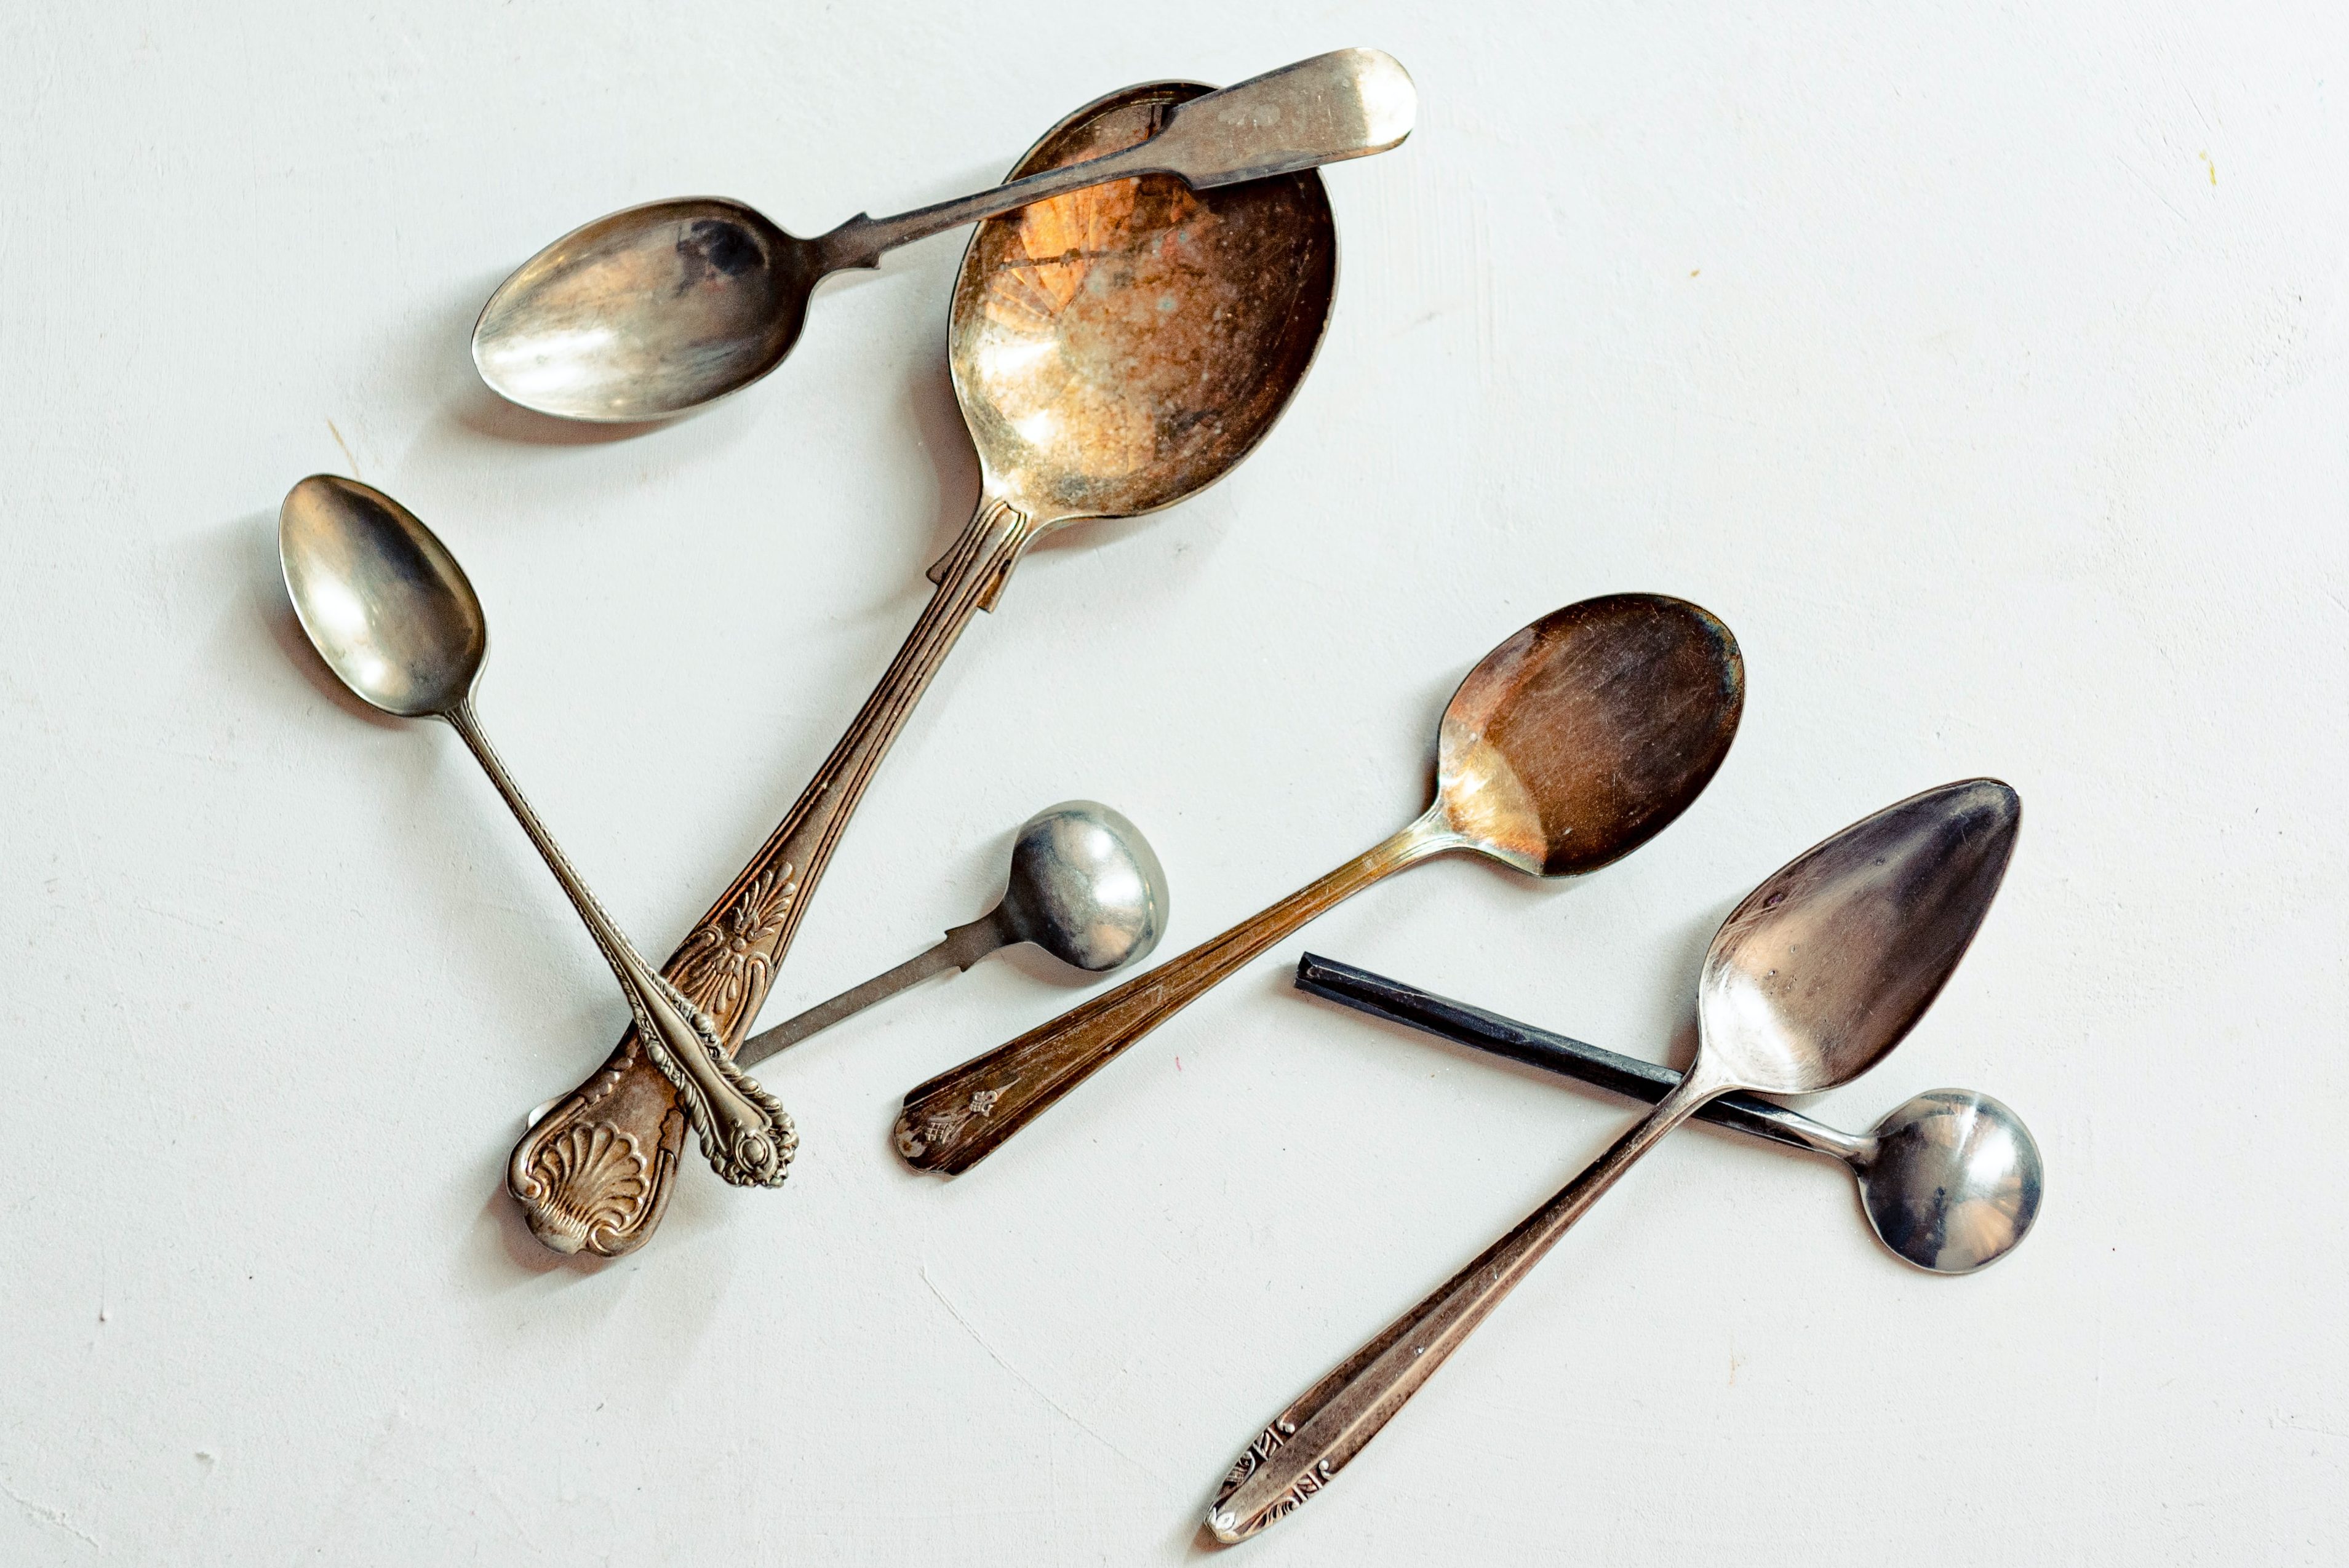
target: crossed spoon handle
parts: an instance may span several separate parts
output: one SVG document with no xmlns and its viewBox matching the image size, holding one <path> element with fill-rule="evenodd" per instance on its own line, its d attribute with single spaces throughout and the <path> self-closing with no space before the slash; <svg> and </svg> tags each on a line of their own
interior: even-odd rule
<svg viewBox="0 0 2349 1568">
<path fill-rule="evenodd" d="M 820 238 L 824 270 L 877 265 L 882 254 L 896 246 L 1111 181 L 1154 173 L 1174 174 L 1196 191 L 1296 172 L 1392 149 L 1406 138 L 1414 120 L 1415 95 L 1409 77 L 1393 58 L 1379 50 L 1340 50 L 1293 64 L 1175 107 L 1155 136 L 1118 152 L 1019 179 L 978 193 L 880 220 L 861 214 Z"/>
<path fill-rule="evenodd" d="M 1299 959 L 1296 987 L 1364 1013 L 1651 1105 L 1661 1101 L 1682 1080 L 1682 1074 L 1670 1067 L 1626 1056 L 1421 989 L 1356 966 L 1308 953 Z M 1708 1102 L 1695 1114 L 1698 1119 L 1788 1146 L 1849 1162 L 1873 1150 L 1874 1140 L 1854 1136 L 1757 1096 L 1736 1090 Z"/>
<path fill-rule="evenodd" d="M 1656 1141 L 1729 1086 L 1692 1073 L 1648 1115 L 1557 1193 L 1415 1307 L 1410 1310 L 1269 1422 L 1228 1471 L 1209 1511 L 1207 1524 L 1220 1542 L 1237 1543 L 1293 1511 L 1330 1482 L 1577 1221 Z"/>
<path fill-rule="evenodd" d="M 984 498 L 969 526 L 930 573 L 938 589 L 866 704 L 779 827 L 669 960 L 662 977 L 709 1017 L 724 1052 L 734 1050 L 759 1006 L 821 876 L 882 758 L 976 611 L 990 603 L 1034 530 L 1028 516 L 999 501 Z M 617 1256 L 641 1245 L 659 1222 L 672 1189 L 686 1119 L 672 1085 L 647 1057 L 641 1026 L 631 1028 L 602 1068 L 530 1130 L 509 1160 L 508 1187 L 539 1238 L 557 1249 Z M 580 1159 L 572 1151 L 588 1146 L 618 1150 L 615 1158 Z M 598 1217 L 581 1236 L 578 1215 Z"/>
<path fill-rule="evenodd" d="M 952 1175 L 966 1171 L 1101 1068 L 1230 974 L 1322 913 L 1396 871 L 1463 844 L 1438 805 L 1388 840 L 1224 934 L 1007 1043 L 920 1085 L 906 1095 L 893 1137 L 900 1156 L 917 1168 Z"/>
</svg>

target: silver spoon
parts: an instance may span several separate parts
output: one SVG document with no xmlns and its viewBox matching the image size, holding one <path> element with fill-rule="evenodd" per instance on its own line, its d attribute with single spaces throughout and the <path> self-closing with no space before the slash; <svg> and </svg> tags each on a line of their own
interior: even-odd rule
<svg viewBox="0 0 2349 1568">
<path fill-rule="evenodd" d="M 1195 191 L 1289 173 L 1392 149 L 1409 136 L 1415 115 L 1415 88 L 1401 65 L 1381 51 L 1352 48 L 1316 57 L 1170 108 L 1157 132 L 1135 146 L 889 219 L 858 216 L 814 240 L 792 236 L 745 204 L 714 197 L 664 201 L 620 211 L 571 232 L 523 264 L 488 300 L 473 331 L 472 356 L 484 383 L 508 400 L 554 417 L 601 422 L 637 422 L 676 415 L 740 389 L 771 372 L 794 346 L 814 286 L 833 271 L 873 267 L 895 246 L 1087 187 L 1146 174 L 1174 174 Z"/>
<path fill-rule="evenodd" d="M 2011 854 L 2021 810 L 2014 790 L 1993 779 L 1971 779 L 1932 789 L 1874 814 L 1799 856 L 1745 897 L 1713 939 L 1698 983 L 1698 1054 L 1679 1087 L 1563 1190 L 1269 1423 L 1228 1472 L 1208 1513 L 1208 1529 L 1226 1544 L 1250 1537 L 1318 1494 L 1596 1201 L 1654 1143 L 1706 1103 L 1735 1089 L 1782 1095 L 1826 1090 L 1859 1076 L 1899 1043 L 1938 994 L 1985 915 Z"/>
<path fill-rule="evenodd" d="M 1088 972 L 1108 972 L 1148 955 L 1164 933 L 1170 903 L 1164 872 L 1147 840 L 1125 816 L 1099 802 L 1080 799 L 1051 806 L 1027 820 L 1015 837 L 1006 892 L 988 914 L 948 932 L 945 940 L 923 954 L 832 999 L 748 1038 L 734 1058 L 747 1068 L 948 967 L 964 970 L 1002 947 L 1030 942 L 1063 963 Z"/>
<path fill-rule="evenodd" d="M 353 480 L 316 474 L 295 484 L 281 509 L 280 544 L 284 577 L 298 620 L 325 662 L 355 695 L 382 711 L 406 717 L 440 717 L 464 739 L 549 865 L 614 970 L 653 1057 L 681 1097 L 706 1154 L 720 1175 L 739 1185 L 780 1186 L 797 1148 L 793 1122 L 781 1104 L 729 1060 L 708 1016 L 646 964 L 574 870 L 504 769 L 479 724 L 471 696 L 486 655 L 487 632 L 481 603 L 459 564 L 426 526 L 390 497 Z M 587 1161 L 614 1159 L 613 1148 L 584 1132 L 572 1156 Z M 595 1215 L 569 1215 L 583 1240 Z"/>
<path fill-rule="evenodd" d="M 2002 1102 L 1974 1090 L 1943 1088 L 1919 1094 L 1892 1109 L 1864 1137 L 1828 1127 L 1786 1107 L 1741 1093 L 1725 1094 L 1697 1111 L 1697 1119 L 1842 1161 L 1857 1178 L 1864 1212 L 1877 1236 L 1894 1255 L 1927 1272 L 1961 1275 L 1985 1267 L 2014 1249 L 2033 1227 L 2041 1200 L 2044 1174 L 2040 1151 L 2023 1120 Z M 1300 989 L 1376 1016 L 1651 1104 L 1658 1103 L 1680 1084 L 1682 1075 L 1668 1067 L 1619 1054 L 1309 953 L 1299 960 L 1295 984 Z"/>
</svg>

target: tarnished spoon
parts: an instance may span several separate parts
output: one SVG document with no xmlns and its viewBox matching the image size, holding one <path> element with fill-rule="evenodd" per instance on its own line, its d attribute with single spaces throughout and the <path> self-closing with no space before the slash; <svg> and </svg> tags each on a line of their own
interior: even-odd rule
<svg viewBox="0 0 2349 1568">
<path fill-rule="evenodd" d="M 1207 1526 L 1220 1542 L 1237 1543 L 1286 1516 L 1320 1491 L 1578 1219 L 1656 1141 L 1710 1101 L 1733 1090 L 1787 1095 L 1829 1089 L 1859 1076 L 1900 1041 L 1940 990 L 1985 915 L 2011 855 L 2021 811 L 2015 791 L 1995 779 L 1971 779 L 1928 791 L 1866 818 L 1784 866 L 1736 906 L 1713 940 L 1698 980 L 1698 1054 L 1678 1088 L 1556 1196 L 1274 1418 L 1232 1467 L 1209 1511 Z"/>
<path fill-rule="evenodd" d="M 473 330 L 472 354 L 482 380 L 507 400 L 560 418 L 605 422 L 646 421 L 678 414 L 740 389 L 773 370 L 796 343 L 813 289 L 830 273 L 874 266 L 891 248 L 1050 198 L 1144 174 L 1174 175 L 1196 191 L 1299 171 L 1391 149 L 1407 138 L 1415 118 L 1415 89 L 1401 65 L 1379 50 L 1351 49 L 1322 55 L 1169 108 L 1147 141 L 1019 178 L 988 191 L 880 221 L 862 214 L 814 240 L 793 237 L 746 204 L 716 198 L 678 199 L 624 209 L 564 235 L 522 266 L 492 294 Z"/>
<path fill-rule="evenodd" d="M 1965 1274 L 1986 1267 L 2017 1247 L 2035 1221 L 2044 1186 L 2043 1157 L 2026 1126 L 2004 1103 L 1974 1090 L 1940 1088 L 1916 1095 L 1882 1117 L 1867 1135 L 1854 1136 L 1769 1100 L 1741 1093 L 1726 1094 L 1698 1109 L 1696 1119 L 1843 1161 L 1856 1177 L 1864 1212 L 1879 1241 L 1900 1260 L 1936 1274 Z M 1299 961 L 1297 987 L 1381 1018 L 1653 1105 L 1681 1083 L 1681 1073 L 1419 989 L 1347 964 L 1308 954 Z"/>
<path fill-rule="evenodd" d="M 1725 756 L 1743 709 L 1744 665 L 1729 629 L 1706 611 L 1679 599 L 1633 593 L 1588 600 L 1552 612 L 1490 652 L 1455 691 L 1439 726 L 1436 799 L 1418 819 L 1385 841 L 1218 937 L 909 1092 L 894 1131 L 899 1155 L 919 1169 L 962 1172 L 1166 1018 L 1303 923 L 1388 875 L 1444 852 L 1474 851 L 1537 876 L 1585 874 L 1631 852 L 1677 818 L 1705 787 Z"/>
<path fill-rule="evenodd" d="M 964 971 L 988 954 L 1011 944 L 1033 944 L 1068 965 L 1092 973 L 1110 972 L 1145 956 L 1164 935 L 1170 895 L 1163 869 L 1147 840 L 1124 815 L 1094 800 L 1070 800 L 1040 811 L 1023 823 L 1015 839 L 1005 894 L 988 914 L 948 932 L 944 941 L 903 965 L 745 1040 L 734 1060 L 747 1068 L 949 967 Z"/>
<path fill-rule="evenodd" d="M 515 785 L 479 725 L 471 696 L 486 655 L 487 632 L 482 608 L 461 568 L 430 530 L 390 497 L 356 481 L 318 474 L 297 482 L 282 505 L 280 540 L 283 575 L 301 625 L 328 666 L 359 698 L 393 716 L 445 718 L 471 748 L 571 899 L 620 983 L 647 1051 L 678 1094 L 714 1169 L 736 1185 L 781 1185 L 797 1146 L 792 1119 L 781 1105 L 730 1061 L 709 1016 L 645 963 L 579 877 Z M 629 1161 L 630 1152 L 586 1134 L 557 1157 L 584 1166 Z M 580 1244 L 593 1217 L 581 1213 L 541 1234 Z M 641 1184 L 644 1161 L 635 1159 L 631 1176 Z"/>
<path fill-rule="evenodd" d="M 1329 318 L 1337 273 L 1334 222 L 1320 175 L 1308 171 L 1200 192 L 1155 174 L 1039 202 L 978 225 L 958 273 L 946 348 L 954 387 L 978 450 L 983 485 L 970 523 L 929 572 L 938 588 L 876 687 L 783 820 L 669 960 L 667 976 L 709 1014 L 730 1045 L 748 1030 L 846 825 L 895 736 L 978 610 L 992 607 L 1024 551 L 1046 532 L 1086 518 L 1136 517 L 1181 502 L 1227 473 L 1266 437 L 1304 379 Z M 657 1224 L 673 1187 L 682 1122 L 671 1085 L 640 1057 L 632 1034 L 518 1145 L 508 1162 L 507 1187 L 542 1237 L 567 1245 L 571 1213 L 600 1216 L 585 1245 L 605 1256 L 640 1246 Z M 1081 108 L 1046 135 L 1012 172 L 1017 178 L 1128 147 L 1147 138 L 1171 110 L 1210 91 L 1198 84 L 1159 83 L 1126 89 Z M 609 1185 L 558 1157 L 578 1131 L 642 1154 L 650 1180 Z"/>
</svg>

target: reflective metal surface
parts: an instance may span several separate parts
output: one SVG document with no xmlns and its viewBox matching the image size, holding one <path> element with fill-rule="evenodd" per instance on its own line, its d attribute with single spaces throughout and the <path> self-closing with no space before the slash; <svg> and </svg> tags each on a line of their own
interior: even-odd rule
<svg viewBox="0 0 2349 1568">
<path fill-rule="evenodd" d="M 1915 1097 L 1891 1110 L 1865 1138 L 1844 1132 L 1771 1101 L 1736 1091 L 1706 1102 L 1696 1119 L 1843 1161 L 1857 1179 L 1863 1212 L 1884 1246 L 1904 1261 L 1933 1273 L 1962 1274 L 1988 1266 L 2018 1245 L 2035 1220 L 2044 1182 L 2041 1153 L 2022 1120 L 2002 1103 L 1971 1089 L 1937 1089 Z M 1299 961 L 1297 987 L 1377 1016 L 1651 1104 L 1662 1100 L 1681 1081 L 1681 1073 L 1659 1064 L 1623 1056 L 1310 953 Z"/>
<path fill-rule="evenodd" d="M 1228 1471 L 1208 1512 L 1207 1528 L 1226 1544 L 1253 1535 L 1315 1498 L 1562 1236 L 1655 1142 L 1709 1101 L 1733 1090 L 1795 1094 L 1831 1088 L 1864 1072 L 1900 1040 L 1946 981 L 1988 910 L 2012 851 L 2021 810 L 2013 790 L 1994 779 L 1971 779 L 1928 791 L 1854 824 L 1775 872 L 1734 909 L 1712 942 L 1699 981 L 1699 1052 L 1681 1084 L 1557 1194 L 1268 1424 Z"/>
<path fill-rule="evenodd" d="M 332 670 L 362 699 L 396 716 L 443 717 L 463 738 L 553 871 L 613 969 L 659 1070 L 671 1080 L 715 1170 L 736 1185 L 781 1185 L 796 1149 L 796 1130 L 781 1104 L 727 1059 L 710 1019 L 647 965 L 585 884 L 511 778 L 480 726 L 470 696 L 487 653 L 486 624 L 478 598 L 453 557 L 424 524 L 387 495 L 355 481 L 320 475 L 298 482 L 281 509 L 281 562 L 288 592 L 302 626 Z M 550 1212 L 538 1233 L 559 1251 L 576 1251 L 609 1216 L 593 1208 Z M 642 1165 L 592 1140 L 563 1145 L 562 1154 L 615 1178 L 642 1181 Z"/>
<path fill-rule="evenodd" d="M 1005 946 L 1030 942 L 1068 965 L 1093 973 L 1112 970 L 1146 955 L 1160 940 L 1169 911 L 1169 892 L 1163 869 L 1146 839 L 1125 816 L 1096 801 L 1071 799 L 1029 818 L 1015 837 L 1006 893 L 988 914 L 949 932 L 943 941 L 918 956 L 746 1040 L 734 1059 L 750 1067 L 940 972 L 963 970 Z"/>
<path fill-rule="evenodd" d="M 898 1153 L 917 1168 L 951 1174 L 966 1171 L 1095 1071 L 1222 979 L 1318 914 L 1391 873 L 1444 851 L 1476 851 L 1536 875 L 1581 875 L 1633 851 L 1676 818 L 1705 788 L 1725 756 L 1743 709 L 1744 671 L 1733 636 L 1718 619 L 1690 603 L 1654 594 L 1619 594 L 1585 601 L 1556 611 L 1515 634 L 1479 663 L 1451 698 L 1439 729 L 1437 798 L 1422 817 L 1380 845 L 1218 937 L 911 1091 L 894 1131 Z"/>
<path fill-rule="evenodd" d="M 1301 383 L 1325 327 L 1337 276 L 1334 225 L 1319 176 L 1309 171 L 1195 193 L 1168 175 L 1093 188 L 983 222 L 966 253 L 954 299 L 947 348 L 957 392 L 978 448 L 984 484 L 972 521 L 929 572 L 938 589 L 882 680 L 776 830 L 673 955 L 665 973 L 714 1019 L 730 1046 L 747 1031 L 848 821 L 886 750 L 975 613 L 993 606 L 1019 556 L 1041 532 L 1085 516 L 1132 516 L 1176 503 L 1219 479 L 1260 442 Z M 591 1250 L 614 1256 L 641 1245 L 658 1223 L 672 1189 L 682 1119 L 673 1085 L 641 1058 L 632 1031 L 595 1073 L 556 1104 L 509 1158 L 507 1186 L 532 1220 L 589 1209 L 613 1216 L 589 1238 Z M 1210 90 L 1195 84 L 1157 83 L 1111 94 L 1058 126 L 1012 170 L 1015 178 L 1130 146 L 1150 136 L 1171 109 Z M 575 1135 L 600 1139 L 641 1156 L 647 1175 L 616 1187 L 557 1153 Z M 1126 296 L 1146 289 L 1147 309 Z"/>
<path fill-rule="evenodd" d="M 711 197 L 659 201 L 613 213 L 562 237 L 516 271 L 488 301 L 473 330 L 473 358 L 485 383 L 509 400 L 550 415 L 590 421 L 639 421 L 678 414 L 750 385 L 779 365 L 800 335 L 812 291 L 831 272 L 875 265 L 887 249 L 935 233 L 1114 181 L 1126 183 L 1123 204 L 1133 207 L 1137 175 L 1201 191 L 1306 171 L 1320 165 L 1385 150 L 1406 139 L 1415 119 L 1415 89 L 1401 65 L 1378 50 L 1350 49 L 1317 57 L 1185 103 L 1164 101 L 1144 142 L 1107 134 L 1074 161 L 1055 161 L 974 195 L 878 222 L 862 214 L 816 240 L 796 238 L 746 204 Z M 1114 197 L 1085 208 L 1096 222 L 1121 204 Z M 1082 265 L 1055 275 L 1083 280 L 1092 271 Z M 1154 294 L 1138 308 L 1163 308 Z"/>
</svg>

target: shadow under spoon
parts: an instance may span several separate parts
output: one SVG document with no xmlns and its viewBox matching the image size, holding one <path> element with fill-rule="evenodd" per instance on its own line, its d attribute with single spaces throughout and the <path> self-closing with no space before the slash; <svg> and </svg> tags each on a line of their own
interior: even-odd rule
<svg viewBox="0 0 2349 1568">
<path fill-rule="evenodd" d="M 1162 937 L 1169 912 L 1169 892 L 1163 869 L 1148 841 L 1124 815 L 1096 801 L 1071 799 L 1029 818 L 1016 835 L 1005 893 L 993 909 L 972 923 L 953 929 L 936 946 L 882 975 L 745 1040 L 734 1060 L 748 1068 L 948 968 L 963 971 L 1002 947 L 1030 943 L 1072 968 L 1092 973 L 1110 972 L 1147 955 Z"/>
<path fill-rule="evenodd" d="M 1762 883 L 1732 912 L 1712 941 L 1698 980 L 1699 1048 L 1688 1072 L 1663 1100 L 1556 1195 L 1270 1421 L 1225 1476 L 1206 1522 L 1219 1542 L 1237 1543 L 1286 1517 L 1321 1491 L 1578 1221 L 1655 1143 L 1708 1102 L 1732 1091 L 1796 1095 L 1831 1088 L 1861 1075 L 1899 1043 L 1940 990 L 1978 929 L 2010 860 L 2021 810 L 2014 790 L 1994 779 L 1970 779 L 1931 789 L 1866 818 L 1797 857 Z"/>
<path fill-rule="evenodd" d="M 613 969 L 647 1048 L 678 1095 L 715 1170 L 738 1185 L 777 1186 L 784 1180 L 798 1143 L 793 1125 L 781 1105 L 730 1061 L 711 1019 L 647 965 L 579 877 L 510 777 L 480 726 L 471 696 L 487 653 L 486 622 L 480 602 L 455 558 L 420 521 L 383 492 L 349 480 L 318 474 L 295 484 L 280 510 L 280 551 L 285 581 L 300 624 L 326 663 L 354 694 L 382 711 L 404 717 L 442 717 L 461 736 L 552 870 Z M 577 1223 L 550 1233 L 584 1239 L 586 1217 L 570 1216 Z M 604 1155 L 592 1142 L 572 1152 L 587 1161 Z"/>
<path fill-rule="evenodd" d="M 492 294 L 473 328 L 472 356 L 483 382 L 509 401 L 560 418 L 635 423 L 680 414 L 749 386 L 776 367 L 796 344 L 814 287 L 833 272 L 877 266 L 884 253 L 909 242 L 1102 184 L 1148 174 L 1176 176 L 1194 192 L 1298 172 L 1394 148 L 1411 133 L 1417 104 L 1412 80 L 1392 56 L 1351 48 L 1313 57 L 1168 108 L 1148 139 L 1061 166 L 1026 173 L 991 190 L 879 221 L 862 214 L 813 240 L 792 235 L 747 204 L 713 197 L 662 201 L 615 212 L 563 236 L 523 264 Z"/>
<path fill-rule="evenodd" d="M 1895 1256 L 1924 1271 L 1957 1276 L 1985 1268 L 2017 1247 L 2035 1222 L 2044 1181 L 2041 1151 L 2023 1121 L 2004 1103 L 1977 1091 L 1940 1088 L 1914 1096 L 1885 1115 L 1867 1135 L 1855 1136 L 1773 1102 L 1741 1093 L 1725 1094 L 1697 1111 L 1697 1119 L 1754 1137 L 1841 1161 L 1856 1177 L 1864 1212 L 1878 1241 Z M 1669 1067 L 1621 1055 L 1347 965 L 1308 953 L 1298 963 L 1296 987 L 1366 1014 L 1647 1103 L 1661 1102 L 1680 1084 L 1682 1075 Z"/>
</svg>

